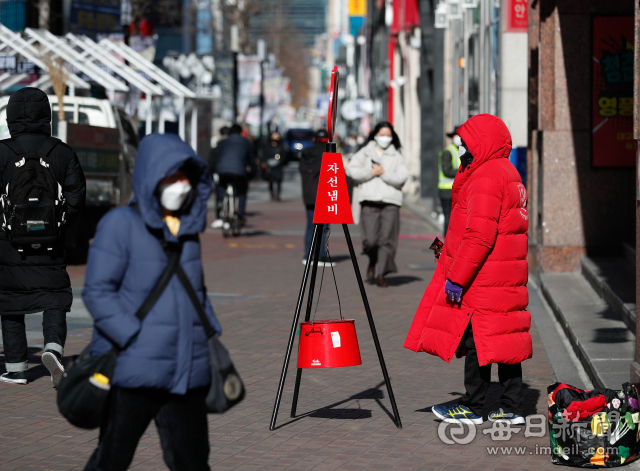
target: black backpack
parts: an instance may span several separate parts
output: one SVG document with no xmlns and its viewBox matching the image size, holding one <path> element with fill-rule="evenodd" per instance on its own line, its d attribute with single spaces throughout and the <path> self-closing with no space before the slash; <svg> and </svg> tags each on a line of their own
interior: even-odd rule
<svg viewBox="0 0 640 471">
<path fill-rule="evenodd" d="M 61 227 L 65 221 L 65 200 L 62 193 L 62 187 L 57 181 L 48 159 L 48 155 L 61 140 L 49 136 L 37 150 L 28 152 L 14 139 L 0 140 L 19 157 L 5 175 L 6 187 L 2 189 L 3 193 L 0 198 L 4 219 L 2 227 L 10 241 L 22 252 L 25 245 L 30 245 L 34 248 L 46 247 L 49 251 L 59 239 Z"/>
</svg>

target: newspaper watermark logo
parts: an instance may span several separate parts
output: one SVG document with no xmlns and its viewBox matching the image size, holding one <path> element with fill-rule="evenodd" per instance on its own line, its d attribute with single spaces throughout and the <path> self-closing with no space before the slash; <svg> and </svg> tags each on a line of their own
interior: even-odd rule
<svg viewBox="0 0 640 471">
<path fill-rule="evenodd" d="M 475 438 L 477 434 L 477 426 L 473 424 L 466 424 L 459 422 L 448 422 L 442 421 L 438 427 L 438 436 L 442 442 L 448 445 L 465 445 L 471 443 Z M 505 420 L 495 420 L 490 428 L 486 428 L 481 432 L 486 435 L 491 435 L 492 441 L 507 441 L 511 439 L 512 435 L 520 432 L 524 428 L 516 426 Z M 524 436 L 527 438 L 534 437 L 542 437 L 546 435 L 547 431 L 547 419 L 545 415 L 541 414 L 530 415 L 525 418 Z"/>
<path fill-rule="evenodd" d="M 630 413 L 623 415 L 616 411 L 608 412 L 608 419 L 604 418 L 604 413 L 597 414 L 588 421 L 578 422 L 557 416 L 551 424 L 545 414 L 528 415 L 525 419 L 524 427 L 512 424 L 509 420 L 499 419 L 490 422 L 491 426 L 482 429 L 482 435 L 490 435 L 493 442 L 507 442 L 515 434 L 523 433 L 525 438 L 540 437 L 550 434 L 550 446 L 535 444 L 535 448 L 524 446 L 487 446 L 488 455 L 554 455 L 567 459 L 573 455 L 583 455 L 585 452 L 593 456 L 617 455 L 619 450 L 618 444 L 623 437 L 633 429 L 630 423 L 640 423 L 640 416 L 636 417 Z M 477 425 L 453 420 L 449 422 L 443 421 L 438 426 L 438 436 L 443 443 L 449 445 L 468 445 L 477 437 Z M 601 437 L 608 446 L 592 445 L 592 440 Z M 640 426 L 636 434 L 640 439 Z M 623 446 L 621 451 L 625 451 Z"/>
<path fill-rule="evenodd" d="M 441 441 L 447 445 L 451 445 L 455 444 L 464 445 L 471 443 L 476 436 L 477 431 L 475 424 L 464 424 L 460 422 L 454 423 L 443 422 L 438 425 L 438 435 Z"/>
</svg>

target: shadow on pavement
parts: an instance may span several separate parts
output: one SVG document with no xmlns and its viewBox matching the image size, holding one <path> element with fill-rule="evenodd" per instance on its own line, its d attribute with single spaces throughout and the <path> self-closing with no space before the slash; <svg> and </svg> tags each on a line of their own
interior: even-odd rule
<svg viewBox="0 0 640 471">
<path fill-rule="evenodd" d="M 394 276 L 390 277 L 384 277 L 389 286 L 399 286 L 410 283 L 418 281 L 423 281 L 422 278 L 417 277 L 413 276 Z"/>
<path fill-rule="evenodd" d="M 330 419 L 366 419 L 372 417 L 372 411 L 367 409 L 328 409 L 321 409 L 315 412 L 309 414 L 308 417 Z"/>
<path fill-rule="evenodd" d="M 379 388 L 385 384 L 383 380 L 373 388 L 366 389 L 347 398 L 324 407 L 319 408 L 305 413 L 299 414 L 294 418 L 276 427 L 275 431 L 297 421 L 308 417 L 330 419 L 363 419 L 372 417 L 372 411 L 368 409 L 351 408 L 347 409 L 335 409 L 340 406 L 352 400 L 373 400 L 391 420 L 395 424 L 395 420 L 393 413 L 379 400 L 384 398 L 384 392 Z"/>
</svg>

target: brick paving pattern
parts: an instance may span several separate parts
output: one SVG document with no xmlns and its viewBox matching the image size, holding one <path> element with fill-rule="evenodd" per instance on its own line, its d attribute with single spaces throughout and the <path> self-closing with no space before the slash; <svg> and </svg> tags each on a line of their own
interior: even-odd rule
<svg viewBox="0 0 640 471">
<path fill-rule="evenodd" d="M 336 268 L 344 318 L 355 318 L 363 363 L 360 367 L 304 371 L 297 418 L 289 418 L 295 374 L 295 350 L 275 431 L 268 428 L 303 269 L 302 264 L 304 213 L 300 200 L 278 203 L 251 203 L 249 210 L 255 212 L 242 238 L 225 239 L 211 229 L 201 236 L 207 289 L 214 294 L 214 308 L 224 328 L 223 339 L 249 391 L 244 402 L 224 415 L 210 415 L 211 469 L 372 470 L 404 469 L 491 470 L 499 471 L 552 469 L 549 456 L 536 454 L 536 447 L 548 447 L 549 437 L 524 438 L 523 427 L 507 441 L 494 441 L 484 431 L 492 427 L 488 422 L 478 427 L 476 438 L 468 445 L 445 445 L 438 436 L 439 423 L 430 411 L 432 405 L 452 401 L 463 393 L 463 359 L 448 364 L 437 358 L 404 350 L 402 344 L 420 298 L 435 269 L 431 254 L 425 251 L 431 242 L 426 238 L 402 237 L 397 258 L 399 273 L 388 277 L 390 288 L 366 287 L 404 427 L 401 431 L 391 421 L 391 410 L 341 227 L 332 226 L 331 252 L 340 262 Z M 97 443 L 98 431 L 81 430 L 69 425 L 57 412 L 55 397 L 46 369 L 40 364 L 41 347 L 30 347 L 28 386 L 0 384 L 0 470 L 81 470 Z M 523 364 L 527 414 L 546 413 L 546 386 L 556 380 L 537 333 L 532 325 L 534 357 Z M 153 423 L 140 441 L 132 468 L 138 470 L 166 469 Z M 338 305 L 331 275 L 326 271 L 317 319 L 338 318 Z M 403 209 L 401 233 L 409 236 L 434 234 L 432 229 Z M 66 348 L 66 356 L 78 354 L 89 341 L 90 328 L 71 331 Z M 504 454 L 488 455 L 487 446 L 527 447 L 522 456 Z M 84 267 L 69 267 L 75 288 L 83 286 Z M 499 386 L 494 385 L 486 413 L 494 407 Z M 360 238 L 354 237 L 355 250 L 360 250 Z M 0 356 L 0 372 L 5 370 Z"/>
</svg>

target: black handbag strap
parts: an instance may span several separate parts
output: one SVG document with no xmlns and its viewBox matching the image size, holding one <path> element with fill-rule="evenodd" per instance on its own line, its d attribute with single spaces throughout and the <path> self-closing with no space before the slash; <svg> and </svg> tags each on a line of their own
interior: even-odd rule
<svg viewBox="0 0 640 471">
<path fill-rule="evenodd" d="M 61 141 L 55 137 L 49 136 L 45 140 L 35 152 L 38 156 L 42 158 L 46 161 L 49 154 Z M 12 150 L 19 157 L 28 153 L 21 144 L 15 139 L 11 138 L 0 141 Z"/>
<path fill-rule="evenodd" d="M 178 244 L 177 249 L 170 252 L 169 257 L 169 262 L 157 283 L 147 298 L 137 311 L 135 315 L 142 321 L 146 316 L 158 300 L 166 288 L 175 272 L 179 266 L 180 255 L 181 255 L 182 244 Z"/>
<path fill-rule="evenodd" d="M 187 292 L 197 312 L 208 339 L 215 336 L 216 332 L 208 319 L 200 301 L 192 285 L 182 267 L 178 265 L 177 272 L 177 276 Z"/>
<path fill-rule="evenodd" d="M 169 261 L 165 269 L 160 278 L 151 292 L 137 311 L 135 315 L 142 321 L 146 316 L 158 300 L 166 288 L 174 274 L 180 266 L 179 263 L 182 250 L 182 243 L 176 244 L 167 244 L 162 238 L 161 244 L 168 257 Z M 131 205 L 135 211 L 140 215 L 140 210 L 137 204 Z"/>
<path fill-rule="evenodd" d="M 27 153 L 21 144 L 16 140 L 12 138 L 8 138 L 1 141 L 4 144 L 19 157 L 26 154 Z"/>
<path fill-rule="evenodd" d="M 172 264 L 172 257 L 175 252 L 171 250 L 171 246 L 176 244 L 167 244 L 162 235 L 162 231 L 149 231 L 157 238 L 165 252 L 170 258 L 170 262 L 163 276 L 168 275 L 166 282 L 162 289 L 166 286 L 174 272 L 175 272 L 186 291 L 190 299 L 196 310 L 208 338 L 215 336 L 216 332 L 208 319 L 195 291 L 186 274 L 179 263 L 179 252 L 175 262 L 175 267 L 173 267 L 172 272 L 168 273 L 168 269 Z M 140 216 L 140 210 L 137 204 L 133 204 L 132 206 Z M 183 243 L 178 243 L 179 249 L 181 253 Z M 161 290 L 156 297 L 159 297 L 162 292 Z M 150 298 L 155 293 L 151 292 Z M 160 281 L 157 287 L 160 286 Z M 157 298 L 153 302 L 157 301 Z M 147 314 L 145 312 L 143 316 Z"/>
<path fill-rule="evenodd" d="M 50 135 L 36 151 L 37 154 L 46 161 L 48 156 L 51 152 L 61 141 L 60 139 L 51 136 Z"/>
</svg>

